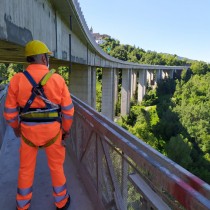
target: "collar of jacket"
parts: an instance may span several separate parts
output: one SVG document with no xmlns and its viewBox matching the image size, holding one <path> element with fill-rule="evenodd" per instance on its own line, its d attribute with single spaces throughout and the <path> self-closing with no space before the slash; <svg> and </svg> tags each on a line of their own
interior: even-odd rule
<svg viewBox="0 0 210 210">
<path fill-rule="evenodd" d="M 35 70 L 39 70 L 40 72 L 40 70 L 49 71 L 48 67 L 46 65 L 40 64 L 31 64 L 25 69 L 28 71 L 33 70 L 31 71 Z"/>
</svg>

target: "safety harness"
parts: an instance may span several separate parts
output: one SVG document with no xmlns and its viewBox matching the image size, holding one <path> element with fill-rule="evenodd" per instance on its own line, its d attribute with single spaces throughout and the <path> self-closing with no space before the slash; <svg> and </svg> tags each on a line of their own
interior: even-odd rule
<svg viewBox="0 0 210 210">
<path fill-rule="evenodd" d="M 32 147 L 34 147 L 40 149 L 47 147 L 53 144 L 57 139 L 60 133 L 60 130 L 57 135 L 51 139 L 45 144 L 41 146 L 38 146 L 36 145 L 21 134 L 23 141 L 28 145 Z"/>
<path fill-rule="evenodd" d="M 44 92 L 43 86 L 44 86 L 55 71 L 51 70 L 42 78 L 38 84 L 37 84 L 29 73 L 28 71 L 24 71 L 23 73 L 27 79 L 28 79 L 32 86 L 31 95 L 28 100 L 26 104 L 23 108 L 20 108 L 20 121 L 27 122 L 50 122 L 57 121 L 61 123 L 61 111 L 60 106 L 48 100 Z M 47 147 L 53 144 L 57 139 L 60 133 L 60 130 L 59 132 L 55 137 L 51 139 L 45 144 L 41 146 L 37 146 L 21 134 L 23 141 L 28 145 L 32 147 L 41 148 Z M 38 97 L 42 99 L 45 103 L 46 107 L 44 108 L 30 108 L 31 105 L 36 97 Z"/>
</svg>

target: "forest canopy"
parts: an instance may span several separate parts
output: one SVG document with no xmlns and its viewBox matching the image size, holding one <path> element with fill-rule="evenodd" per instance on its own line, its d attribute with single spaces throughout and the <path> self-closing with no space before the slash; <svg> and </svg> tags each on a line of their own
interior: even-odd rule
<svg viewBox="0 0 210 210">
<path fill-rule="evenodd" d="M 103 50 L 112 56 L 125 61 L 134 62 L 145 64 L 177 66 L 182 66 L 186 65 L 190 67 L 188 70 L 183 70 L 181 75 L 175 75 L 174 79 L 166 78 L 158 82 L 155 90 L 148 84 L 143 101 L 139 104 L 134 96 L 132 100 L 129 116 L 121 117 L 118 122 L 121 126 L 165 155 L 205 181 L 210 183 L 210 95 L 210 65 L 202 61 L 196 61 L 169 54 L 159 53 L 152 51 L 146 51 L 138 47 L 127 45 L 121 45 L 119 41 L 108 37 L 101 46 Z"/>
</svg>

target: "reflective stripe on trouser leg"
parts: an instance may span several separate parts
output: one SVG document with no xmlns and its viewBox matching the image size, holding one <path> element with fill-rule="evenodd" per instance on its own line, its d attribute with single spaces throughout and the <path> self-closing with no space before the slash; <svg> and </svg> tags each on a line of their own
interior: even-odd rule
<svg viewBox="0 0 210 210">
<path fill-rule="evenodd" d="M 31 147 L 24 143 L 22 139 L 21 138 L 20 155 L 20 163 L 18 179 L 18 186 L 16 198 L 17 206 L 18 210 L 28 209 L 30 205 L 30 203 L 32 196 L 32 188 L 34 177 L 35 166 L 36 164 L 37 148 L 35 148 Z"/>
<path fill-rule="evenodd" d="M 23 189 L 19 188 L 17 190 L 17 198 L 18 198 L 16 202 L 18 210 L 20 210 L 25 209 L 29 207 L 31 201 L 32 191 L 32 187 L 28 188 L 23 188 L 25 189 L 21 188 Z"/>
<path fill-rule="evenodd" d="M 67 202 L 68 194 L 66 187 L 66 180 L 64 172 L 63 165 L 65 158 L 65 148 L 61 143 L 61 132 L 56 142 L 50 146 L 46 148 L 45 149 L 47 156 L 48 164 L 50 171 L 52 180 L 53 190 L 53 195 L 55 199 L 55 204 L 58 208 L 62 208 L 66 203 Z"/>
<path fill-rule="evenodd" d="M 69 195 L 66 187 L 66 184 L 62 185 L 64 186 L 54 187 L 53 188 L 53 193 L 55 201 L 56 206 L 60 206 L 59 208 L 63 207 L 65 204 Z"/>
</svg>

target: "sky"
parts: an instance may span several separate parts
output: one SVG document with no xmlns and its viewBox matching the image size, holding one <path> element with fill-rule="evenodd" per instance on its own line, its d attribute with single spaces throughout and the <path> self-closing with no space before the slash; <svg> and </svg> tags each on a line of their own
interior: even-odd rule
<svg viewBox="0 0 210 210">
<path fill-rule="evenodd" d="M 210 0 L 78 0 L 79 2 L 87 24 L 89 28 L 93 28 L 94 33 L 106 34 L 120 41 L 120 44 L 127 44 L 141 48 L 145 50 L 155 51 L 158 53 L 168 53 L 191 59 L 210 63 Z"/>
</svg>

